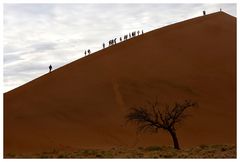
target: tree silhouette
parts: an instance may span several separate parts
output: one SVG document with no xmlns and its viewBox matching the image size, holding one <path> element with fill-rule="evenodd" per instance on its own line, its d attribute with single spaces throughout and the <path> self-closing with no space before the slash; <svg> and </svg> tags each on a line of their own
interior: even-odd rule
<svg viewBox="0 0 240 162">
<path fill-rule="evenodd" d="M 134 107 L 130 108 L 130 111 L 126 116 L 127 121 L 136 123 L 138 127 L 137 130 L 139 132 L 158 132 L 159 129 L 162 129 L 168 132 L 171 136 L 174 144 L 174 148 L 176 149 L 180 149 L 178 139 L 176 133 L 176 124 L 178 124 L 182 122 L 188 115 L 186 114 L 186 110 L 193 107 L 197 106 L 197 102 L 192 101 L 190 100 L 186 100 L 182 103 L 176 103 L 172 105 L 167 105 L 164 107 L 160 107 L 158 102 L 157 100 L 154 102 L 149 102 L 148 100 L 148 105 L 143 107 L 143 106 Z"/>
</svg>

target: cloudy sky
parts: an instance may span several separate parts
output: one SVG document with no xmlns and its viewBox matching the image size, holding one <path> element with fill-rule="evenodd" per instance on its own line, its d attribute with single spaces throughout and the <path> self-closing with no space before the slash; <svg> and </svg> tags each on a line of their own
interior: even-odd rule
<svg viewBox="0 0 240 162">
<path fill-rule="evenodd" d="M 107 43 L 109 39 L 118 38 L 123 35 L 136 30 L 144 30 L 145 32 L 184 20 L 202 15 L 202 11 L 205 10 L 209 13 L 219 11 L 220 7 L 224 11 L 231 15 L 236 16 L 236 4 L 4 4 L 3 22 L 4 32 L 3 40 L 4 54 L 4 92 L 8 91 L 28 82 L 48 72 L 48 67 L 51 63 L 54 69 L 58 68 L 84 56 L 84 51 L 89 48 L 93 52 L 100 50 L 103 42 Z"/>
</svg>

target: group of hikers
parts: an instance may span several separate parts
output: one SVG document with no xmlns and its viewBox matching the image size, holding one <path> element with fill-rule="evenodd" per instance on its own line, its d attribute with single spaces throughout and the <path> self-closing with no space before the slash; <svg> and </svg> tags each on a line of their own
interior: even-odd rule
<svg viewBox="0 0 240 162">
<path fill-rule="evenodd" d="M 124 35 L 123 39 L 122 37 L 119 38 L 119 42 L 121 42 L 127 40 L 129 37 L 129 39 L 134 37 L 140 35 L 140 31 L 138 30 L 139 31 L 135 31 L 131 33 Z M 108 46 L 115 45 L 117 42 L 117 38 L 116 38 L 109 40 L 108 44 L 110 45 Z M 91 52 L 89 48 L 87 51 L 85 50 L 84 54 L 86 57 L 87 53 L 88 55 L 92 53 Z M 105 43 L 102 44 L 103 48 L 107 47 L 106 46 Z M 142 29 L 141 33 L 143 34 L 144 33 Z"/>
<path fill-rule="evenodd" d="M 121 42 L 127 40 L 129 38 L 130 38 L 140 35 L 140 31 L 138 30 L 137 32 L 135 31 L 131 33 L 124 35 L 123 39 L 122 37 L 119 38 L 119 42 Z M 117 43 L 116 40 L 117 42 L 117 38 L 113 38 L 115 39 L 109 40 L 109 46 L 113 45 Z M 105 43 L 103 43 L 103 48 L 105 48 Z M 143 35 L 143 31 L 142 29 L 142 33 Z"/>
</svg>

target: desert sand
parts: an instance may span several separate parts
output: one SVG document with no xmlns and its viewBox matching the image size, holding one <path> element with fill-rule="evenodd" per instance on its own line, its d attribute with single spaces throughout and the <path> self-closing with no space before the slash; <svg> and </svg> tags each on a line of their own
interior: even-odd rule
<svg viewBox="0 0 240 162">
<path fill-rule="evenodd" d="M 236 144 L 236 18 L 223 12 L 219 12 L 195 18 L 154 30 L 104 49 L 68 64 L 4 94 L 4 154 L 11 153 L 33 153 L 52 150 L 53 148 L 64 149 L 70 149 L 91 148 L 95 149 L 119 147 L 143 147 L 155 145 L 172 145 L 172 139 L 164 130 L 156 134 L 136 134 L 136 125 L 126 123 L 125 116 L 131 106 L 145 105 L 147 100 L 153 100 L 157 97 L 160 104 L 172 103 L 189 99 L 199 102 L 199 107 L 190 111 L 191 116 L 184 121 L 177 129 L 177 135 L 182 148 L 192 147 L 203 144 Z"/>
</svg>

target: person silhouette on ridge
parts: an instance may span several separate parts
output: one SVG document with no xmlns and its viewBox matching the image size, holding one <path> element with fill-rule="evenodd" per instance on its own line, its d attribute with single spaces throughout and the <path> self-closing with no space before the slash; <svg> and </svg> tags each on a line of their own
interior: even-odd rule
<svg viewBox="0 0 240 162">
<path fill-rule="evenodd" d="M 204 10 L 203 12 L 203 16 L 205 16 L 206 15 L 206 11 Z"/>
<path fill-rule="evenodd" d="M 49 72 L 51 72 L 52 68 L 51 63 L 49 67 Z"/>
</svg>

